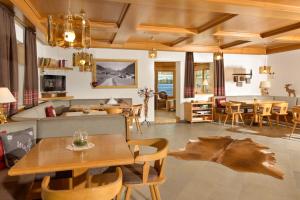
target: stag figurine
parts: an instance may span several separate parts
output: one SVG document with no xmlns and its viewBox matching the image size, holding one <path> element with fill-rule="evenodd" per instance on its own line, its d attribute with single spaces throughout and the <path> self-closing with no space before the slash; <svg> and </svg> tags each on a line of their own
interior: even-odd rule
<svg viewBox="0 0 300 200">
<path fill-rule="evenodd" d="M 294 97 L 296 97 L 296 93 L 295 89 L 291 89 L 290 86 L 293 84 L 285 84 L 285 86 L 286 92 L 287 92 L 289 97 L 293 96 L 292 95 L 292 93 Z"/>
</svg>

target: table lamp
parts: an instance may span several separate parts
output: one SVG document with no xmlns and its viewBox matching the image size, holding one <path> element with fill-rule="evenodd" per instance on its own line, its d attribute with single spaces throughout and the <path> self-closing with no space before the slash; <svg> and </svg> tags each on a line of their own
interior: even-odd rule
<svg viewBox="0 0 300 200">
<path fill-rule="evenodd" d="M 6 123 L 7 121 L 6 115 L 2 104 L 14 102 L 16 102 L 16 100 L 14 96 L 12 94 L 7 87 L 0 87 L 0 124 Z"/>
<path fill-rule="evenodd" d="M 270 81 L 261 81 L 260 83 L 260 87 L 262 95 L 265 96 L 269 95 L 269 91 L 268 91 L 270 87 L 271 89 L 271 85 Z"/>
</svg>

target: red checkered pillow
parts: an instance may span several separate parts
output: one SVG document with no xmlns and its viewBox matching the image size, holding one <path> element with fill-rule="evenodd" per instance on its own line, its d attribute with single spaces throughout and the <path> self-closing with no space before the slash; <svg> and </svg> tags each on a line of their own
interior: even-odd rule
<svg viewBox="0 0 300 200">
<path fill-rule="evenodd" d="M 1 136 L 6 134 L 8 132 L 4 131 L 0 131 L 0 170 L 6 168 L 4 156 L 5 152 L 4 154 L 4 149 L 3 144 L 1 138 Z"/>
<path fill-rule="evenodd" d="M 56 112 L 53 106 L 49 106 L 45 108 L 46 116 L 47 117 L 56 117 Z"/>
</svg>

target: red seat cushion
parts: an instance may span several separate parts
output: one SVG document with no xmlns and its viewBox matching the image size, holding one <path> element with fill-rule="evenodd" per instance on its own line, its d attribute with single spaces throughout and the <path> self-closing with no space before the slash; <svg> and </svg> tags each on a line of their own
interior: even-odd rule
<svg viewBox="0 0 300 200">
<path fill-rule="evenodd" d="M 5 135 L 6 133 L 6 131 L 0 131 L 0 169 L 2 169 L 6 168 L 4 156 L 4 151 L 3 144 L 1 139 L 1 135 Z"/>
<path fill-rule="evenodd" d="M 47 117 L 56 117 L 56 113 L 54 107 L 53 106 L 49 106 L 45 108 L 46 116 Z"/>
</svg>

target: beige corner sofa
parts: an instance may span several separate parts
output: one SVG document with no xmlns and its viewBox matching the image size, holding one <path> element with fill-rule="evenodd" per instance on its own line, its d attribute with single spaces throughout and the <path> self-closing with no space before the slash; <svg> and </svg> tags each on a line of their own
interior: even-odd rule
<svg viewBox="0 0 300 200">
<path fill-rule="evenodd" d="M 75 99 L 68 101 L 58 101 L 46 102 L 42 103 L 35 107 L 25 110 L 14 115 L 10 118 L 15 122 L 19 122 L 36 121 L 36 138 L 40 139 L 49 137 L 70 136 L 77 130 L 83 130 L 87 131 L 90 135 L 99 134 L 123 134 L 125 137 L 127 133 L 126 118 L 122 115 L 107 115 L 106 112 L 98 112 L 87 114 L 78 114 L 78 112 L 74 115 L 63 115 L 69 111 L 70 106 L 75 105 L 87 105 L 105 104 L 109 99 Z M 53 106 L 56 111 L 58 115 L 57 117 L 46 117 L 45 110 L 47 106 Z M 131 99 L 117 99 L 118 102 L 126 102 L 129 104 L 131 103 Z M 15 125 L 20 127 L 20 122 Z M 10 127 L 13 128 L 13 122 Z"/>
</svg>

